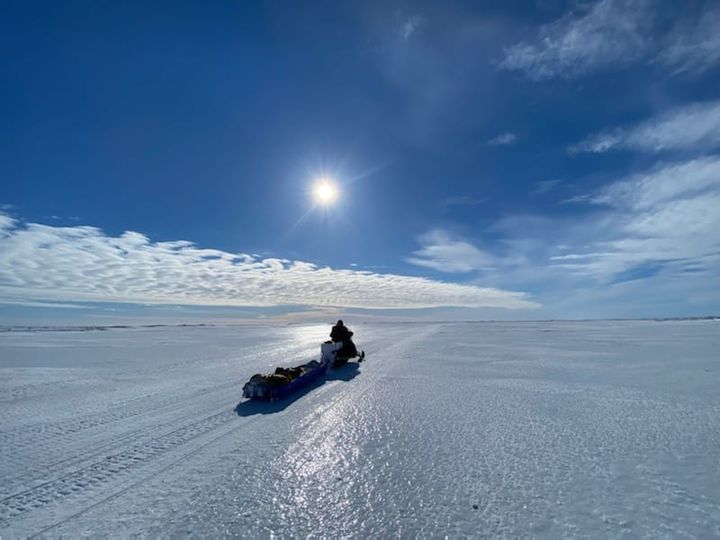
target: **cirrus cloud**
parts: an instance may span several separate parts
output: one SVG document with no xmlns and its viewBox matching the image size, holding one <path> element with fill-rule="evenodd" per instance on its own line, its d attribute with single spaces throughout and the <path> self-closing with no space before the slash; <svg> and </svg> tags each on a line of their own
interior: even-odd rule
<svg viewBox="0 0 720 540">
<path fill-rule="evenodd" d="M 607 208 L 607 212 L 582 228 L 603 232 L 602 236 L 586 240 L 573 251 L 551 258 L 557 262 L 556 267 L 602 280 L 613 279 L 622 274 L 645 267 L 672 267 L 677 272 L 685 272 L 689 269 L 712 273 L 717 272 L 720 255 L 720 238 L 717 233 L 720 227 L 720 157 L 704 157 L 677 163 L 661 164 L 652 169 L 612 183 L 600 189 L 581 202 Z"/>
<path fill-rule="evenodd" d="M 595 70 L 643 61 L 661 68 L 671 76 L 687 73 L 699 73 L 713 67 L 720 59 L 720 35 L 717 30 L 720 19 L 720 9 L 703 5 L 695 6 L 678 3 L 643 0 L 600 0 L 591 4 L 578 2 L 575 8 L 555 21 L 541 26 L 536 39 L 517 43 L 505 49 L 504 57 L 499 66 L 504 69 L 520 71 L 535 81 L 557 78 L 572 78 Z"/>
<path fill-rule="evenodd" d="M 692 150 L 713 148 L 720 146 L 720 100 L 703 103 L 696 103 L 674 108 L 635 126 L 602 131 L 568 148 L 571 154 L 584 152 L 593 153 L 601 153 L 616 149 L 629 149 L 650 152 L 688 149 Z"/>
<path fill-rule="evenodd" d="M 686 72 L 695 73 L 703 71 L 720 61 L 720 14 L 720 8 L 716 7 L 700 13 L 698 17 L 687 22 L 683 22 L 680 27 L 675 29 L 669 37 L 667 45 L 655 61 L 673 70 L 671 74 L 676 75 Z"/>
<path fill-rule="evenodd" d="M 489 140 L 487 143 L 490 146 L 509 146 L 515 143 L 517 139 L 517 137 L 514 133 L 510 132 L 504 132 Z"/>
<path fill-rule="evenodd" d="M 413 256 L 406 259 L 409 263 L 442 272 L 451 273 L 465 273 L 492 267 L 494 259 L 491 255 L 485 253 L 472 244 L 462 239 L 454 238 L 445 231 L 437 229 L 419 236 L 418 240 L 423 247 L 419 250 L 413 252 Z"/>
<path fill-rule="evenodd" d="M 0 298 L 31 301 L 37 300 L 228 306 L 272 306 L 295 305 L 330 306 L 372 309 L 421 308 L 448 306 L 464 307 L 529 308 L 538 306 L 523 293 L 439 281 L 418 277 L 322 267 L 307 262 L 230 253 L 219 250 L 200 248 L 187 241 L 155 242 L 143 234 L 128 231 L 117 237 L 107 235 L 97 228 L 88 226 L 58 227 L 32 223 L 24 224 L 0 213 Z"/>
<path fill-rule="evenodd" d="M 442 272 L 462 272 L 478 282 L 500 288 L 516 288 L 535 292 L 543 305 L 543 313 L 552 316 L 638 316 L 697 315 L 718 310 L 718 280 L 720 265 L 720 156 L 704 156 L 693 159 L 659 164 L 623 177 L 575 198 L 581 212 L 562 216 L 510 214 L 495 222 L 478 245 L 438 229 L 419 237 L 420 247 L 407 261 Z"/>
<path fill-rule="evenodd" d="M 541 80 L 556 77 L 568 77 L 585 72 L 594 67 L 608 65 L 635 60 L 643 56 L 648 46 L 649 1 L 643 0 L 601 0 L 585 13 L 569 13 L 553 23 L 541 26 L 537 42 L 522 42 L 505 49 L 505 57 L 500 66 L 507 69 L 524 71 L 530 79 Z"/>
</svg>

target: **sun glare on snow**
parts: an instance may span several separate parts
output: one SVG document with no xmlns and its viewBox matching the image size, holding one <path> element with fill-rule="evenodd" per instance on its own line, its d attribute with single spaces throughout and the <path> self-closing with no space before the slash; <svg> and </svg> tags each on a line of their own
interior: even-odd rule
<svg viewBox="0 0 720 540">
<path fill-rule="evenodd" d="M 313 184 L 313 198 L 316 203 L 325 206 L 329 205 L 335 202 L 339 195 L 339 191 L 335 182 L 328 178 L 320 178 Z"/>
</svg>

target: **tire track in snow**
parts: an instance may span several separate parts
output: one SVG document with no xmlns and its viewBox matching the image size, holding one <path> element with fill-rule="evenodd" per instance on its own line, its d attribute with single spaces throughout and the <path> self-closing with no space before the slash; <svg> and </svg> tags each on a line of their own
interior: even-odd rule
<svg viewBox="0 0 720 540">
<path fill-rule="evenodd" d="M 377 363 L 378 369 L 367 370 L 373 376 L 354 380 L 358 382 L 363 381 L 362 385 L 352 387 L 352 392 L 339 392 L 338 384 L 345 384 L 337 380 L 331 380 L 319 386 L 303 397 L 302 402 L 303 406 L 296 411 L 300 412 L 308 411 L 299 422 L 295 419 L 292 423 L 292 429 L 288 432 L 297 438 L 297 431 L 303 432 L 303 426 L 311 426 L 316 425 L 317 419 L 324 416 L 340 403 L 348 401 L 355 402 L 372 389 L 376 381 L 385 376 L 388 368 L 384 363 Z M 134 489 L 140 488 L 169 469 L 188 459 L 213 443 L 217 443 L 222 439 L 249 425 L 250 421 L 238 426 L 234 427 L 218 436 L 159 470 L 149 474 L 117 492 L 108 496 L 73 514 L 64 518 L 34 534 L 33 536 L 42 535 L 67 523 L 81 516 Z M 401 349 L 410 342 L 418 339 L 416 333 L 408 337 L 405 329 L 402 339 L 394 341 L 393 347 L 382 349 L 391 356 L 393 350 Z M 269 418 L 263 414 L 259 414 L 251 418 L 252 422 L 268 422 Z M 381 341 L 376 339 L 366 343 L 370 345 L 379 345 Z M 277 445 L 269 441 L 265 443 L 272 447 Z M 327 435 L 326 430 L 322 429 L 321 437 Z M 369 352 L 375 351 L 374 346 Z M 60 530 L 61 536 L 64 531 Z"/>
<path fill-rule="evenodd" d="M 124 400 L 113 404 L 111 411 L 101 414 L 91 411 L 81 415 L 76 415 L 70 419 L 52 424 L 40 423 L 7 430 L 0 432 L 0 444 L 7 444 L 9 437 L 17 436 L 30 437 L 36 435 L 53 436 L 64 436 L 73 435 L 84 430 L 105 425 L 112 422 L 152 412 L 158 409 L 157 398 L 161 399 L 168 393 L 167 389 Z M 263 356 L 272 355 L 276 349 L 284 349 L 275 344 L 267 345 L 257 346 L 242 351 L 242 358 L 243 362 Z M 164 398 L 165 403 L 159 407 L 170 407 L 179 402 L 184 402 L 190 397 L 186 394 L 172 394 Z M 123 376 L 143 377 L 157 372 L 147 368 L 130 371 L 122 372 Z M 221 384 L 198 389 L 193 394 L 200 394 L 226 387 L 231 387 L 234 383 L 223 382 Z M 12 441 L 12 447 L 16 448 L 23 444 L 35 446 L 37 441 L 31 438 L 27 441 Z M 176 364 L 169 365 L 164 364 L 162 371 L 166 372 Z M 178 364 L 181 365 L 191 364 L 199 360 L 193 359 Z M 89 409 L 97 405 L 93 402 L 84 406 Z M 29 415 L 33 409 L 22 410 L 24 414 Z M 107 405 L 103 395 L 103 404 Z M 59 383 L 48 383 L 55 386 Z M 133 409 L 138 405 L 140 409 Z"/>
<path fill-rule="evenodd" d="M 186 459 L 211 443 L 263 419 L 266 415 L 258 415 L 242 422 L 233 410 L 224 409 L 217 413 L 107 456 L 103 451 L 80 457 L 80 462 L 93 458 L 92 463 L 56 478 L 0 499 L 0 531 L 10 526 L 20 527 L 22 523 L 41 526 L 43 520 L 33 519 L 33 511 L 42 511 L 47 525 L 41 532 L 34 534 L 42 534 L 119 496 L 166 471 L 174 465 Z M 311 402 L 305 405 L 313 411 L 309 416 L 314 418 L 325 413 L 337 399 L 348 398 L 346 394 L 332 395 L 335 385 L 326 383 L 306 396 Z M 178 459 L 171 459 L 193 443 L 210 436 L 218 430 L 222 432 L 206 443 L 185 453 Z M 68 517 L 65 508 L 79 505 L 80 509 Z M 242 381 L 217 387 L 231 386 L 237 388 L 237 398 Z M 365 379 L 365 392 L 371 380 Z M 238 424 L 226 429 L 234 420 Z M 380 342 L 376 338 L 367 344 Z M 311 422 L 311 418 L 305 417 L 304 421 Z M 111 440 L 107 446 L 115 446 Z M 64 505 L 57 510 L 60 501 Z M 59 518 L 54 524 L 47 523 Z M 139 480 L 134 479 L 139 475 L 143 475 Z M 132 438 L 129 433 L 124 439 Z M 238 400 L 231 400 L 234 406 Z M 156 424 L 148 429 L 158 428 Z M 143 474 L 149 468 L 149 474 Z"/>
<path fill-rule="evenodd" d="M 160 456 L 209 433 L 233 420 L 239 421 L 235 411 L 224 408 L 221 412 L 176 429 L 163 435 L 132 446 L 128 449 L 109 455 L 97 451 L 67 460 L 60 460 L 56 465 L 81 462 L 101 455 L 105 456 L 100 460 L 51 480 L 0 499 L 0 528 L 6 527 L 12 519 L 30 510 L 39 508 L 58 500 L 86 494 L 88 490 L 96 489 L 138 468 L 149 464 Z M 234 388 L 232 395 L 239 395 L 242 381 L 234 381 L 199 390 L 193 394 L 201 395 L 213 390 Z M 117 442 L 136 438 L 137 434 L 123 434 L 120 440 L 116 439 L 106 442 L 107 447 L 117 446 Z M 185 395 L 160 408 L 165 409 L 175 406 L 177 402 L 189 402 L 188 409 L 193 406 Z M 141 428 L 140 433 L 157 430 L 157 424 Z M 157 412 L 151 401 L 144 413 Z M 184 418 L 195 417 L 194 413 L 178 419 L 170 420 L 169 424 L 176 423 Z M 267 351 L 267 347 L 258 348 L 262 352 Z M 287 353 L 287 346 L 279 348 Z M 245 426 L 250 420 L 240 423 Z M 223 395 L 223 401 L 228 401 L 227 397 Z M 42 474 L 46 476 L 46 467 Z M 278 349 L 276 344 L 271 349 Z M 237 401 L 230 399 L 233 404 Z M 300 348 L 295 346 L 290 349 Z"/>
<path fill-rule="evenodd" d="M 91 451 L 75 455 L 38 467 L 34 467 L 28 471 L 14 477 L 6 479 L 3 488 L 4 493 L 0 493 L 0 501 L 4 497 L 11 496 L 10 492 L 17 491 L 20 487 L 58 473 L 66 475 L 68 469 L 93 459 L 100 455 L 104 455 L 122 446 L 129 441 L 136 442 L 148 435 L 181 423 L 193 418 L 197 418 L 197 412 L 191 412 L 158 424 L 149 424 L 110 439 L 98 445 L 93 445 Z M 231 398 L 224 396 L 221 401 L 226 402 Z M 231 393 L 237 395 L 237 389 Z M 191 405 L 185 409 L 194 409 Z M 237 382 L 232 385 L 238 387 Z"/>
<path fill-rule="evenodd" d="M 60 499 L 66 500 L 77 495 L 82 495 L 114 480 L 121 475 L 128 474 L 134 470 L 150 463 L 162 455 L 203 436 L 237 418 L 234 411 L 226 409 L 220 412 L 119 452 L 104 457 L 87 466 L 56 479 L 38 485 L 0 500 L 0 528 L 8 526 L 10 520 L 27 511 L 41 507 Z"/>
<path fill-rule="evenodd" d="M 193 456 L 212 444 L 255 421 L 261 420 L 256 418 L 250 420 L 223 433 L 218 436 L 213 438 L 156 471 L 140 479 L 112 494 L 56 522 L 29 536 L 29 538 L 36 538 L 72 520 L 77 518 L 98 507 L 116 498 L 166 472 L 177 465 Z"/>
<path fill-rule="evenodd" d="M 148 424 L 97 443 L 93 439 L 105 437 L 117 430 L 103 430 L 95 436 L 80 439 L 77 435 L 87 430 L 132 421 L 157 417 L 176 411 L 178 405 L 184 405 L 183 410 L 197 411 L 197 398 L 212 394 L 215 408 L 237 395 L 242 381 L 235 380 L 200 388 L 190 393 L 173 393 L 167 396 L 164 391 L 142 396 L 113 405 L 112 410 L 93 415 L 87 414 L 77 419 L 49 425 L 43 424 L 7 432 L 0 432 L 0 446 L 11 449 L 13 454 L 5 453 L 6 463 L 14 461 L 13 470 L 22 469 L 22 473 L 5 479 L 0 490 L 0 497 L 7 496 L 24 484 L 30 483 L 61 469 L 81 463 L 130 440 L 135 441 L 147 434 L 196 416 L 193 412 L 169 420 L 160 424 Z M 259 356 L 277 355 L 277 349 L 288 355 L 288 347 L 279 347 L 276 343 L 271 346 L 266 345 L 253 347 L 250 353 L 243 351 L 243 362 L 248 363 Z M 290 355 L 304 349 L 304 345 L 292 345 Z M 73 456 L 56 460 L 60 450 Z M 92 447 L 92 452 L 83 452 L 82 448 Z M 220 392 L 229 390 L 228 394 L 216 395 Z M 142 405 L 138 408 L 128 408 L 130 405 Z"/>
<path fill-rule="evenodd" d="M 152 394 L 140 396 L 129 400 L 112 405 L 112 410 L 103 414 L 91 413 L 62 422 L 50 425 L 44 424 L 23 427 L 0 434 L 0 443 L 18 449 L 37 446 L 38 441 L 34 437 L 39 435 L 57 442 L 57 438 L 73 436 L 80 432 L 97 427 L 101 427 L 107 424 L 128 419 L 133 419 L 138 416 L 170 408 L 180 402 L 186 401 L 191 396 L 185 395 L 181 396 L 173 395 L 166 398 L 164 404 L 158 405 L 154 397 L 165 394 L 165 392 L 157 392 Z M 227 383 L 227 382 L 216 386 L 203 388 L 193 392 L 193 395 L 235 386 L 237 382 Z M 131 407 L 136 404 L 141 405 L 136 410 Z"/>
</svg>

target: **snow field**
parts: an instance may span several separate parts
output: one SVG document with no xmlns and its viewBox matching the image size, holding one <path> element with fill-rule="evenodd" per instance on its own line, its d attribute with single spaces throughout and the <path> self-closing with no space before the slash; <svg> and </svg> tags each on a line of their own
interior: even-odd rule
<svg viewBox="0 0 720 540">
<path fill-rule="evenodd" d="M 50 536 L 104 535 L 387 536 L 438 535 L 568 537 L 714 537 L 720 535 L 720 366 L 720 328 L 715 321 L 610 321 L 602 322 L 476 323 L 353 325 L 358 344 L 368 352 L 367 362 L 332 372 L 325 381 L 282 403 L 241 402 L 241 385 L 253 374 L 315 357 L 330 326 L 248 327 L 162 327 L 80 332 L 10 332 L 0 335 L 0 535 L 12 537 L 43 533 Z"/>
</svg>

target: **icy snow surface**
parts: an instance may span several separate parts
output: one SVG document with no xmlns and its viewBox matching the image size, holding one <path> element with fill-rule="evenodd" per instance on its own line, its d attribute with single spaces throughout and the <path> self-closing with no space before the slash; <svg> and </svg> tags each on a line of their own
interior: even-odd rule
<svg viewBox="0 0 720 540">
<path fill-rule="evenodd" d="M 324 381 L 286 401 L 266 405 L 241 401 L 241 385 L 253 374 L 316 357 L 329 326 L 116 328 L 104 331 L 11 331 L 0 334 L 0 536 L 156 535 L 337 536 L 440 535 L 574 537 L 719 537 L 720 525 L 720 324 L 716 321 L 611 321 L 601 322 L 485 323 L 354 325 L 358 344 L 368 352 L 368 361 L 335 371 Z"/>
</svg>

